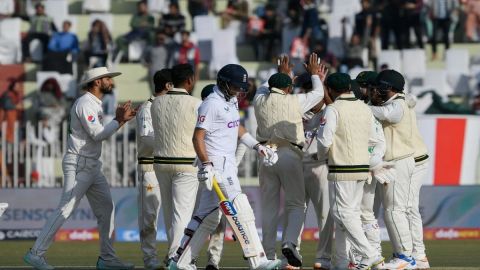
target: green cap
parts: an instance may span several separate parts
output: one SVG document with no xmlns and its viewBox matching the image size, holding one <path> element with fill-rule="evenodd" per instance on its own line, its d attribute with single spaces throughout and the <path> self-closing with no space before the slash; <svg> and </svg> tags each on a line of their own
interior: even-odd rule
<svg viewBox="0 0 480 270">
<path fill-rule="evenodd" d="M 331 74 L 326 78 L 326 83 L 325 81 L 326 86 L 338 92 L 350 91 L 351 85 L 351 79 L 349 75 L 345 73 L 336 72 Z"/>
<path fill-rule="evenodd" d="M 402 92 L 404 88 L 405 82 L 404 78 L 402 74 L 394 70 L 384 70 L 380 72 L 376 78 L 375 83 L 378 86 L 389 87 L 393 88 L 395 92 Z"/>
<path fill-rule="evenodd" d="M 274 87 L 280 89 L 286 88 L 292 85 L 292 80 L 287 74 L 281 73 L 276 73 L 269 78 L 268 83 L 270 87 Z"/>
<path fill-rule="evenodd" d="M 373 85 L 378 74 L 377 72 L 373 71 L 361 71 L 357 76 L 355 80 L 358 84 L 362 85 L 363 84 L 368 84 Z"/>
</svg>

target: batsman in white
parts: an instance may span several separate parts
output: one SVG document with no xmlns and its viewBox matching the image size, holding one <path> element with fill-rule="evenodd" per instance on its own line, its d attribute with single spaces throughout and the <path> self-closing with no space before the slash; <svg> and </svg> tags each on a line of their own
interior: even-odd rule
<svg viewBox="0 0 480 270">
<path fill-rule="evenodd" d="M 158 215 L 161 205 L 161 200 L 159 184 L 153 167 L 154 159 L 153 155 L 154 145 L 154 133 L 150 109 L 154 98 L 164 94 L 173 87 L 170 69 L 163 69 L 154 73 L 153 80 L 155 94 L 142 104 L 137 113 L 136 118 L 137 149 L 138 159 L 138 215 L 138 222 L 139 226 L 141 247 L 143 254 L 144 267 L 148 270 L 153 270 L 162 269 L 162 266 L 158 259 L 156 245 L 157 225 Z"/>
<path fill-rule="evenodd" d="M 201 192 L 199 205 L 185 231 L 185 235 L 174 263 L 170 263 L 170 269 L 197 269 L 194 263 L 206 239 L 217 227 L 222 217 L 218 207 L 219 199 L 212 189 L 214 177 L 218 180 L 221 190 L 230 201 L 232 201 L 237 213 L 236 218 L 241 227 L 241 235 L 236 236 L 254 247 L 253 256 L 247 256 L 250 269 L 276 269 L 281 262 L 277 260 L 269 261 L 265 255 L 261 242 L 256 230 L 254 214 L 246 195 L 242 193 L 237 174 L 237 169 L 235 155 L 238 140 L 266 156 L 266 160 L 274 163 L 275 152 L 259 144 L 245 129 L 240 126 L 240 119 L 238 108 L 237 94 L 247 91 L 247 83 L 248 75 L 245 69 L 238 65 L 230 64 L 223 67 L 217 74 L 217 84 L 214 88 L 214 92 L 207 97 L 198 110 L 198 120 L 193 136 L 193 140 L 200 166 L 198 177 L 205 185 Z"/>
<path fill-rule="evenodd" d="M 331 260 L 333 248 L 333 241 L 334 223 L 333 218 L 330 212 L 329 193 L 329 184 L 327 179 L 328 171 L 328 167 L 327 162 L 328 156 L 324 155 L 320 156 L 317 153 L 317 145 L 316 134 L 324 116 L 325 101 L 323 100 L 303 115 L 303 123 L 305 138 L 303 161 L 303 166 L 305 186 L 305 200 L 307 205 L 311 201 L 317 216 L 317 223 L 319 231 L 319 240 L 317 246 L 313 270 L 327 270 L 331 268 Z M 310 78 L 302 84 L 302 89 L 307 93 L 312 91 L 312 82 Z"/>
<path fill-rule="evenodd" d="M 355 98 L 351 90 L 351 81 L 349 75 L 344 73 L 333 73 L 326 78 L 326 94 L 334 101 L 325 108 L 325 116 L 320 125 L 317 136 L 318 144 L 318 154 L 328 155 L 328 180 L 332 182 L 330 193 L 332 214 L 335 220 L 336 228 L 335 238 L 336 248 L 342 252 L 346 245 L 347 241 L 352 244 L 355 250 L 359 251 L 362 258 L 356 269 L 370 269 L 382 263 L 384 259 L 378 251 L 370 245 L 363 231 L 360 216 L 360 206 L 363 194 L 364 183 L 371 181 L 369 170 L 370 166 L 369 143 L 375 132 L 375 120 L 367 105 Z M 348 265 L 337 265 L 346 262 L 336 261 L 336 268 L 341 269 L 346 269 Z"/>
<path fill-rule="evenodd" d="M 122 73 L 116 72 L 109 72 L 105 66 L 86 71 L 81 85 L 85 87 L 86 93 L 77 99 L 71 108 L 67 144 L 67 151 L 63 159 L 64 186 L 62 195 L 59 205 L 49 218 L 32 248 L 24 257 L 24 261 L 36 269 L 43 270 L 55 269 L 47 263 L 44 256 L 56 233 L 77 207 L 85 194 L 97 219 L 100 239 L 100 255 L 96 264 L 97 269 L 134 269 L 134 264 L 121 262 L 116 255 L 112 243 L 112 233 L 114 229 L 114 205 L 106 178 L 102 172 L 102 165 L 100 161 L 102 141 L 106 140 L 113 134 L 125 123 L 135 117 L 136 111 L 131 108 L 131 101 L 117 107 L 116 116 L 111 122 L 104 126 L 102 122 L 103 111 L 101 99 L 104 93 L 111 91 L 113 83 L 112 78 Z"/>
<path fill-rule="evenodd" d="M 259 167 L 259 177 L 261 193 L 262 211 L 263 215 L 262 220 L 263 244 L 269 259 L 276 259 L 275 247 L 278 221 L 280 191 L 282 187 L 285 192 L 286 227 L 284 228 L 282 240 L 282 252 L 290 265 L 296 267 L 302 266 L 302 258 L 297 249 L 303 226 L 303 222 L 306 208 L 305 201 L 305 190 L 302 160 L 303 154 L 302 149 L 305 141 L 301 116 L 323 99 L 323 88 L 321 80 L 325 78 L 327 70 L 320 62 L 316 54 L 312 54 L 305 67 L 311 75 L 314 90 L 305 94 L 290 94 L 293 88 L 292 76 L 292 67 L 289 62 L 288 56 L 283 56 L 279 61 L 278 73 L 271 76 L 268 81 L 269 87 L 263 86 L 258 89 L 254 99 L 255 114 L 258 126 L 257 131 L 257 139 L 263 144 L 278 146 L 279 161 L 273 166 L 266 166 L 262 163 Z"/>
<path fill-rule="evenodd" d="M 165 95 L 157 96 L 152 103 L 151 110 L 155 140 L 154 145 L 154 169 L 159 182 L 168 243 L 168 251 L 167 258 L 174 257 L 180 243 L 184 230 L 191 218 L 193 213 L 199 184 L 196 175 L 197 169 L 191 165 L 195 159 L 195 152 L 191 138 L 195 127 L 197 116 L 197 110 L 202 100 L 190 95 L 194 88 L 195 78 L 192 66 L 188 64 L 181 64 L 172 67 L 171 73 L 173 86 Z M 167 259 L 166 264 L 170 263 Z"/>
<path fill-rule="evenodd" d="M 412 256 L 413 247 L 412 236 L 410 229 L 411 221 L 410 210 L 413 206 L 414 202 L 413 197 L 414 187 L 412 181 L 412 177 L 415 166 L 414 156 L 415 150 L 412 143 L 413 137 L 413 125 L 411 112 L 406 103 L 403 94 L 403 90 L 405 82 L 403 77 L 399 72 L 392 70 L 384 70 L 377 75 L 375 82 L 375 87 L 372 93 L 372 104 L 377 106 L 370 106 L 374 115 L 381 123 L 383 127 L 387 146 L 384 161 L 389 162 L 394 162 L 394 167 L 388 170 L 393 170 L 393 181 L 387 182 L 384 188 L 384 192 L 383 201 L 385 222 L 394 250 L 393 258 L 385 264 L 385 269 L 413 269 L 417 268 L 415 260 Z"/>
</svg>

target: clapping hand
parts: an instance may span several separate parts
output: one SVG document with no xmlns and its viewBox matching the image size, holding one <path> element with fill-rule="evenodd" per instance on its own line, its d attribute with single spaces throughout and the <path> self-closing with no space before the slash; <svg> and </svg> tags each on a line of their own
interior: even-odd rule
<svg viewBox="0 0 480 270">
<path fill-rule="evenodd" d="M 116 115 L 115 119 L 122 125 L 126 122 L 132 119 L 136 116 L 137 109 L 133 109 L 131 105 L 132 105 L 132 102 L 130 101 L 127 102 L 117 107 L 116 111 Z"/>
</svg>

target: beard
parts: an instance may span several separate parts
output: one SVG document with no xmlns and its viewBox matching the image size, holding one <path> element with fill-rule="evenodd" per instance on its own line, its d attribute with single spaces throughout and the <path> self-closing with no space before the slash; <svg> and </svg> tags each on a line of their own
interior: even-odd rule
<svg viewBox="0 0 480 270">
<path fill-rule="evenodd" d="M 111 92 L 112 90 L 112 85 L 106 84 L 102 82 L 100 86 L 100 90 L 103 94 L 107 94 Z"/>
</svg>

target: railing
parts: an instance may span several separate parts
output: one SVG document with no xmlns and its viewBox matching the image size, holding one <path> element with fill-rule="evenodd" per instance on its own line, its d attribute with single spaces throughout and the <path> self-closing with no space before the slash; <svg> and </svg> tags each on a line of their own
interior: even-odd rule
<svg viewBox="0 0 480 270">
<path fill-rule="evenodd" d="M 46 128 L 41 124 L 35 126 L 28 120 L 27 122 L 15 122 L 12 129 L 8 129 L 6 122 L 1 123 L 0 167 L 1 173 L 0 188 L 22 188 L 63 187 L 62 159 L 67 149 L 67 121 L 62 122 L 58 127 Z M 103 171 L 110 185 L 114 187 L 125 187 L 136 186 L 137 178 L 135 128 L 135 123 L 131 122 L 125 125 L 109 139 L 103 142 L 101 161 L 103 165 Z M 239 174 L 242 186 L 252 184 L 252 177 L 256 175 L 256 153 L 248 150 L 239 169 Z M 7 132 L 13 132 L 13 141 L 7 142 Z"/>
</svg>

